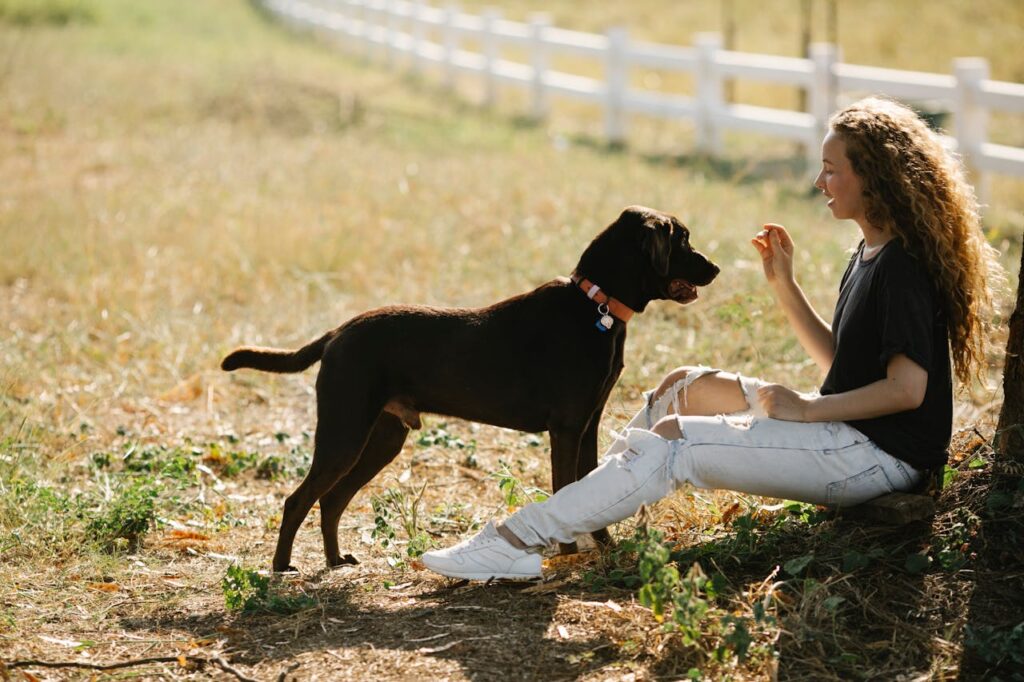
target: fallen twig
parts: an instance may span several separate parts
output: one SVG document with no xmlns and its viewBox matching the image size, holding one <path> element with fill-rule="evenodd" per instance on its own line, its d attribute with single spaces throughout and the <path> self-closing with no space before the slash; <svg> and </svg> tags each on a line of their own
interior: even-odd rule
<svg viewBox="0 0 1024 682">
<path fill-rule="evenodd" d="M 148 664 L 178 662 L 182 660 L 200 665 L 213 664 L 236 677 L 243 682 L 258 682 L 252 678 L 246 676 L 228 663 L 221 656 L 211 657 L 204 657 L 187 655 L 167 656 L 141 658 L 106 664 L 100 664 L 72 661 L 17 660 L 9 662 L 5 665 L 10 669 L 33 667 L 56 668 L 74 667 L 95 670 L 111 670 Z"/>
<path fill-rule="evenodd" d="M 294 662 L 283 670 L 280 673 L 277 679 L 277 682 L 286 682 L 287 674 L 290 673 L 299 667 L 302 664 L 299 662 Z"/>
</svg>

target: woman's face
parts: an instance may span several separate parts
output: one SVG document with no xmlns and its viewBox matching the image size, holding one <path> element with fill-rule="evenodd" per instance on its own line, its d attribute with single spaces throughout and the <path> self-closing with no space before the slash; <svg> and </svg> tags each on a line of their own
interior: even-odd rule
<svg viewBox="0 0 1024 682">
<path fill-rule="evenodd" d="M 814 183 L 829 199 L 827 204 L 836 219 L 852 219 L 863 225 L 865 219 L 865 209 L 860 178 L 856 175 L 846 154 L 846 143 L 832 131 L 829 131 L 822 142 L 822 168 Z"/>
</svg>

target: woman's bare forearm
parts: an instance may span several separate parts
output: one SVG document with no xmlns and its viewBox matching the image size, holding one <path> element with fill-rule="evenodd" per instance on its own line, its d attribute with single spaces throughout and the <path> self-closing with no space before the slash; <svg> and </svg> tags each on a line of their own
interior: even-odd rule
<svg viewBox="0 0 1024 682">
<path fill-rule="evenodd" d="M 834 339 L 830 325 L 815 311 L 797 283 L 792 280 L 787 283 L 778 283 L 773 286 L 776 297 L 787 317 L 801 345 L 819 367 L 823 373 L 827 373 L 832 364 L 834 353 Z"/>
</svg>

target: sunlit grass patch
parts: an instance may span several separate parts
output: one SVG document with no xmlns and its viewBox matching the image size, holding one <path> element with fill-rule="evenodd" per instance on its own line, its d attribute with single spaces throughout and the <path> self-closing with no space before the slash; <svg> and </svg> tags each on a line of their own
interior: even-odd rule
<svg viewBox="0 0 1024 682">
<path fill-rule="evenodd" d="M 18 26 L 45 25 L 61 26 L 75 22 L 89 23 L 96 20 L 98 13 L 97 3 L 87 0 L 0 0 L 0 23 L 5 22 Z"/>
</svg>

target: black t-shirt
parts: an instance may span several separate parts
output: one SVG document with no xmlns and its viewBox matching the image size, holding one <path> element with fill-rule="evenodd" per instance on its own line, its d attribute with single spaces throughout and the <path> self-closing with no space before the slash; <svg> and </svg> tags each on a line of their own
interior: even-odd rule
<svg viewBox="0 0 1024 682">
<path fill-rule="evenodd" d="M 873 259 L 861 261 L 863 242 L 852 258 L 842 279 L 832 325 L 835 347 L 833 362 L 820 390 L 822 395 L 846 392 L 885 378 L 888 361 L 896 354 L 903 354 L 929 372 L 924 402 L 916 409 L 870 419 L 852 420 L 848 423 L 866 435 L 886 452 L 922 470 L 945 464 L 952 430 L 952 385 L 947 324 L 933 283 L 922 264 L 908 254 L 898 240 L 892 239 Z"/>
</svg>

